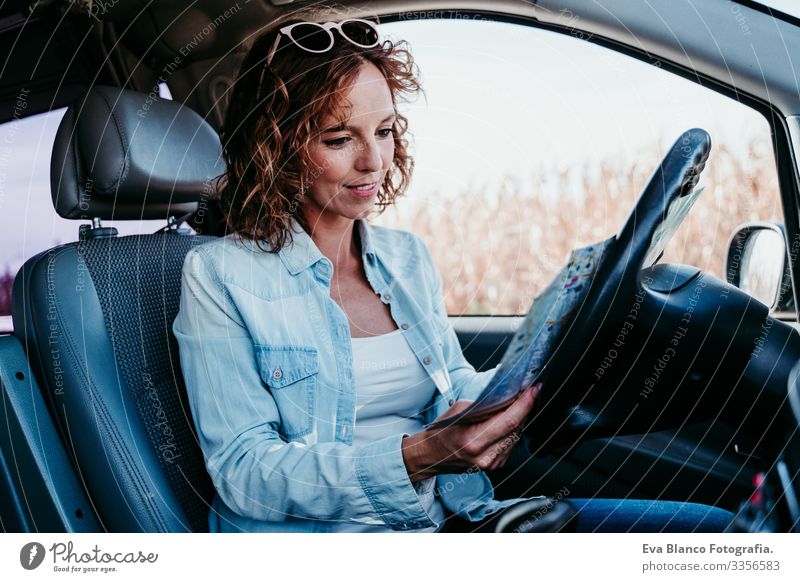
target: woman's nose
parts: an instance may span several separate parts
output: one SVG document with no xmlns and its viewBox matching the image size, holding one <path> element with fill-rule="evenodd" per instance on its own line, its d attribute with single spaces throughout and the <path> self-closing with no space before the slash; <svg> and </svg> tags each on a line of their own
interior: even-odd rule
<svg viewBox="0 0 800 582">
<path fill-rule="evenodd" d="M 369 139 L 361 142 L 356 160 L 356 169 L 360 171 L 370 172 L 379 171 L 382 167 L 382 160 L 379 148 L 377 142 L 373 139 Z"/>
</svg>

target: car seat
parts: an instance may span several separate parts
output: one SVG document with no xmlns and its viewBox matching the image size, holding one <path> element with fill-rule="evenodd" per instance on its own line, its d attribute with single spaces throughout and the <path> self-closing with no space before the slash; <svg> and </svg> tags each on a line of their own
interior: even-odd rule
<svg viewBox="0 0 800 582">
<path fill-rule="evenodd" d="M 30 365 L 57 421 L 58 428 L 102 530 L 114 532 L 171 532 L 206 531 L 212 488 L 194 430 L 181 373 L 178 349 L 170 328 L 179 305 L 180 275 L 185 254 L 194 246 L 212 239 L 180 227 L 180 219 L 203 207 L 212 196 L 217 179 L 225 170 L 219 137 L 204 119 L 185 106 L 149 95 L 111 87 L 94 87 L 68 109 L 57 132 L 51 164 L 52 199 L 59 216 L 93 222 L 80 228 L 79 241 L 52 248 L 28 260 L 17 275 L 13 293 L 14 333 L 25 347 Z M 166 227 L 153 234 L 120 236 L 101 221 L 163 219 Z"/>
</svg>

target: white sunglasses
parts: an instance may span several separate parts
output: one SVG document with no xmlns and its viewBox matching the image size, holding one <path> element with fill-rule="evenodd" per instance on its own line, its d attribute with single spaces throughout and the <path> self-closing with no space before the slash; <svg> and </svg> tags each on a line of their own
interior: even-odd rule
<svg viewBox="0 0 800 582">
<path fill-rule="evenodd" d="M 324 24 L 309 22 L 301 22 L 292 24 L 280 29 L 267 58 L 266 65 L 269 66 L 283 36 L 287 37 L 294 45 L 307 52 L 318 54 L 328 52 L 334 45 L 335 40 L 332 30 L 337 30 L 343 38 L 352 44 L 361 48 L 373 48 L 379 44 L 379 33 L 374 23 L 368 20 L 356 19 L 347 19 L 340 22 L 328 22 Z"/>
</svg>

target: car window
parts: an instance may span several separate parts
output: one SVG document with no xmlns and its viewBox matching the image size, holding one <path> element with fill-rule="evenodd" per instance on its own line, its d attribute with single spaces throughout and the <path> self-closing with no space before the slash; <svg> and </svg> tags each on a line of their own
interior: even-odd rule
<svg viewBox="0 0 800 582">
<path fill-rule="evenodd" d="M 15 109 L 16 118 L 0 126 L 0 332 L 12 331 L 11 314 L 13 280 L 18 270 L 27 259 L 56 245 L 77 240 L 79 225 L 86 221 L 63 219 L 56 214 L 52 204 L 50 190 L 50 162 L 53 144 L 58 126 L 66 110 L 62 109 L 22 118 L 27 101 L 22 93 Z M 115 226 L 122 235 L 152 232 L 163 226 L 163 221 L 105 221 L 103 226 Z"/>
<path fill-rule="evenodd" d="M 746 220 L 783 220 L 769 126 L 762 114 L 740 103 L 662 69 L 659 62 L 646 63 L 593 44 L 579 30 L 567 35 L 508 23 L 501 23 L 454 12 L 447 20 L 402 20 L 382 26 L 388 37 L 407 39 L 421 73 L 425 97 L 403 107 L 409 121 L 416 170 L 408 195 L 376 220 L 380 224 L 415 231 L 427 242 L 444 280 L 446 302 L 449 314 L 512 315 L 525 313 L 536 293 L 546 285 L 563 264 L 570 249 L 604 239 L 616 233 L 661 157 L 682 132 L 693 127 L 705 128 L 712 136 L 713 152 L 700 183 L 706 189 L 666 251 L 663 261 L 694 264 L 724 280 L 724 258 L 733 229 Z"/>
<path fill-rule="evenodd" d="M 775 10 L 778 10 L 788 15 L 800 18 L 800 5 L 798 5 L 797 0 L 757 0 L 758 3 Z M 729 9 L 733 12 L 737 9 L 733 6 Z"/>
</svg>

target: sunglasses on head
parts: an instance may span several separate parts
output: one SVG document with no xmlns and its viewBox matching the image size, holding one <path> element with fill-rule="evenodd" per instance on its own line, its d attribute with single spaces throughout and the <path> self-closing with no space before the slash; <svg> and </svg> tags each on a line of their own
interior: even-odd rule
<svg viewBox="0 0 800 582">
<path fill-rule="evenodd" d="M 379 33 L 374 23 L 366 20 L 358 19 L 348 19 L 340 22 L 328 22 L 324 24 L 309 22 L 301 22 L 292 24 L 280 29 L 268 55 L 266 65 L 270 64 L 282 38 L 286 37 L 297 47 L 307 52 L 318 54 L 328 52 L 334 45 L 335 39 L 332 31 L 337 30 L 342 37 L 352 44 L 361 48 L 373 48 L 379 44 Z"/>
</svg>

